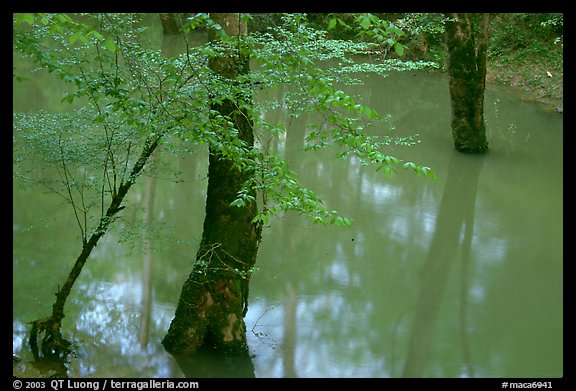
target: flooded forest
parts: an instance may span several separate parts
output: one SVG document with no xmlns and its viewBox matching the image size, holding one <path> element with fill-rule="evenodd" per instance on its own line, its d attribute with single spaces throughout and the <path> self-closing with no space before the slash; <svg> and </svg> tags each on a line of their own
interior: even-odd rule
<svg viewBox="0 0 576 391">
<path fill-rule="evenodd" d="M 13 13 L 13 377 L 18 378 L 288 378 L 453 379 L 522 378 L 551 382 L 565 376 L 563 357 L 563 14 L 323 13 L 196 13 Z"/>
</svg>

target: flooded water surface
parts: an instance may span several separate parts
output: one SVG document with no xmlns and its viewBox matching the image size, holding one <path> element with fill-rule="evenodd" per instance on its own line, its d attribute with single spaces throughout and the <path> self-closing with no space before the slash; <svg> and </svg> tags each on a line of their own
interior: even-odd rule
<svg viewBox="0 0 576 391">
<path fill-rule="evenodd" d="M 418 135 L 419 143 L 411 147 L 392 146 L 391 155 L 432 167 L 438 181 L 402 171 L 390 177 L 360 164 L 359 160 L 335 158 L 334 150 L 304 151 L 304 127 L 314 119 L 303 117 L 291 121 L 288 133 L 269 141 L 290 162 L 302 182 L 322 196 L 327 206 L 354 220 L 351 227 L 317 226 L 300 216 L 288 214 L 275 218 L 265 230 L 250 288 L 247 334 L 256 377 L 559 377 L 563 375 L 563 117 L 538 104 L 524 101 L 503 89 L 487 86 L 485 109 L 490 152 L 482 157 L 455 153 L 451 137 L 448 80 L 441 74 L 425 72 L 404 72 L 383 77 L 371 76 L 353 92 L 382 113 L 389 113 L 397 135 Z M 104 236 L 87 263 L 67 302 L 63 333 L 79 346 L 68 366 L 69 377 L 184 377 L 182 370 L 160 344 L 173 317 L 182 285 L 188 276 L 202 234 L 208 153 L 199 147 L 196 153 L 163 160 L 164 167 L 154 177 L 142 177 L 131 193 L 124 212 L 125 221 L 144 221 L 153 233 L 148 251 L 139 225 L 120 223 Z M 49 315 L 58 285 L 63 283 L 82 246 L 71 208 L 45 189 L 19 186 L 15 180 L 13 191 L 13 350 L 25 363 L 33 358 L 26 343 L 29 321 Z M 14 111 L 32 112 L 62 98 L 57 90 L 39 90 L 33 82 L 14 85 Z M 41 376 L 41 370 L 29 366 L 27 376 Z"/>
</svg>

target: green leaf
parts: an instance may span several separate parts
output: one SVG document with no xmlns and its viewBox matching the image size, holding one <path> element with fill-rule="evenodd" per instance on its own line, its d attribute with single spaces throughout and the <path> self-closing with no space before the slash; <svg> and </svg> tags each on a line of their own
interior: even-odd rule
<svg viewBox="0 0 576 391">
<path fill-rule="evenodd" d="M 403 168 L 406 169 L 412 168 L 414 171 L 418 171 L 417 168 L 416 164 L 413 162 L 406 162 L 403 164 Z"/>
<path fill-rule="evenodd" d="M 91 36 L 95 37 L 98 41 L 100 41 L 104 40 L 104 37 L 98 32 L 94 30 L 88 33 L 87 36 Z"/>
<path fill-rule="evenodd" d="M 437 180 L 438 179 L 436 175 L 434 173 L 429 167 L 423 166 L 424 167 L 420 167 L 420 171 L 423 175 L 431 177 L 433 180 Z"/>
<path fill-rule="evenodd" d="M 239 198 L 236 199 L 230 203 L 230 206 L 239 207 L 241 207 L 245 206 L 245 203 L 243 199 Z"/>
<path fill-rule="evenodd" d="M 76 40 L 78 40 L 78 39 L 84 43 L 88 43 L 88 39 L 82 33 L 78 32 L 77 32 L 73 34 L 69 39 L 70 44 L 73 45 Z"/>
<path fill-rule="evenodd" d="M 341 216 L 336 216 L 336 217 L 332 219 L 331 224 L 333 224 L 337 226 L 349 226 L 352 224 L 352 220 Z"/>
<path fill-rule="evenodd" d="M 364 30 L 368 30 L 370 28 L 371 22 L 369 18 L 365 17 L 361 17 L 360 24 L 360 25 Z"/>
<path fill-rule="evenodd" d="M 352 28 L 341 19 L 338 19 L 338 23 L 342 26 L 348 29 L 350 29 Z"/>
<path fill-rule="evenodd" d="M 117 48 L 116 44 L 115 43 L 112 39 L 108 38 L 107 38 L 104 43 L 106 48 L 107 49 L 112 52 L 116 52 Z"/>
<path fill-rule="evenodd" d="M 246 23 L 254 19 L 252 15 L 248 13 L 241 13 L 241 20 Z"/>
<path fill-rule="evenodd" d="M 328 22 L 328 26 L 327 28 L 328 30 L 332 29 L 336 26 L 337 22 L 337 18 L 333 18 Z"/>
<path fill-rule="evenodd" d="M 254 223 L 262 222 L 264 225 L 268 225 L 268 216 L 262 213 L 260 213 L 253 218 L 251 222 Z"/>
<path fill-rule="evenodd" d="M 17 19 L 16 22 L 18 24 L 25 22 L 31 25 L 34 23 L 34 14 L 30 13 L 21 13 L 23 14 L 19 14 Z"/>
</svg>

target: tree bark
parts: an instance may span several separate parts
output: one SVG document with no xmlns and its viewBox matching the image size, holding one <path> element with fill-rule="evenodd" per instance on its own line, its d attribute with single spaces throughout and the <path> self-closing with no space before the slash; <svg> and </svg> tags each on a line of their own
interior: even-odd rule
<svg viewBox="0 0 576 391">
<path fill-rule="evenodd" d="M 486 56 L 488 40 L 488 31 L 490 19 L 490 14 L 473 15 L 468 13 L 448 14 L 449 19 L 446 23 L 446 41 L 448 52 L 448 67 L 452 114 L 451 124 L 454 143 L 457 150 L 462 152 L 477 153 L 485 153 L 488 149 L 483 111 L 486 69 Z M 478 22 L 478 33 L 475 32 L 474 23 Z"/>
<path fill-rule="evenodd" d="M 203 235 L 192 271 L 182 289 L 175 315 L 162 342 L 166 350 L 182 362 L 184 357 L 209 352 L 220 352 L 239 357 L 248 357 L 246 328 L 243 318 L 247 311 L 248 289 L 251 270 L 255 263 L 261 235 L 261 225 L 252 222 L 258 211 L 255 202 L 242 207 L 230 206 L 252 172 L 238 169 L 234 162 L 211 147 L 209 157 L 208 184 Z M 251 148 L 254 142 L 253 122 L 246 110 L 240 110 L 231 98 L 210 107 L 230 119 L 238 131 L 238 138 L 245 142 L 247 148 Z M 235 52 L 224 57 L 211 60 L 210 66 L 216 73 L 233 81 L 237 75 L 249 72 L 248 59 Z M 213 14 L 212 19 L 220 24 L 229 36 L 245 34 L 246 24 L 240 21 L 238 14 Z"/>
</svg>

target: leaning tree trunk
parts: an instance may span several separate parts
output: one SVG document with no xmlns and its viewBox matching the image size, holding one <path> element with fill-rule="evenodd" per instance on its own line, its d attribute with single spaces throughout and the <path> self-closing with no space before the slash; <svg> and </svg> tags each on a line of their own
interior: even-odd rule
<svg viewBox="0 0 576 391">
<path fill-rule="evenodd" d="M 446 23 L 446 42 L 448 50 L 448 67 L 452 114 L 451 125 L 455 147 L 459 152 L 483 153 L 488 150 L 483 112 L 486 69 L 486 55 L 488 39 L 488 30 L 490 18 L 489 14 L 474 15 L 465 13 L 449 14 L 449 19 Z M 478 33 L 475 32 L 474 23 L 478 19 Z"/>
<path fill-rule="evenodd" d="M 127 180 L 121 183 L 117 191 L 113 195 L 105 215 L 101 218 L 98 226 L 88 240 L 84 241 L 82 250 L 68 276 L 63 286 L 58 289 L 55 302 L 52 307 L 52 312 L 51 316 L 29 322 L 32 326 L 29 336 L 29 345 L 34 356 L 35 360 L 50 359 L 66 359 L 71 352 L 71 342 L 63 338 L 61 331 L 61 324 L 65 316 L 64 307 L 74 285 L 90 255 L 100 239 L 106 232 L 117 213 L 124 208 L 121 204 L 129 190 L 140 174 L 149 158 L 157 147 L 161 136 L 147 140 L 139 158 L 133 167 Z M 38 337 L 43 334 L 42 343 L 38 346 Z"/>
<path fill-rule="evenodd" d="M 182 362 L 194 355 L 209 351 L 225 353 L 234 357 L 247 357 L 247 352 L 246 328 L 243 318 L 247 310 L 248 287 L 251 270 L 254 265 L 261 236 L 261 225 L 251 222 L 257 213 L 256 203 L 241 207 L 230 205 L 251 173 L 239 170 L 235 163 L 211 148 L 209 157 L 208 184 L 203 234 L 192 272 L 183 286 L 175 314 L 168 331 L 162 342 L 166 350 Z M 254 142 L 253 122 L 246 110 L 239 110 L 232 99 L 226 99 L 220 103 L 212 105 L 211 109 L 230 119 L 238 131 L 238 138 L 245 142 L 247 148 L 251 148 Z M 232 81 L 237 75 L 249 72 L 248 59 L 241 57 L 239 53 L 229 53 L 228 57 L 211 60 L 210 67 L 218 74 Z M 216 14 L 211 17 L 221 25 L 229 36 L 245 34 L 246 23 L 240 23 L 239 14 Z"/>
</svg>

